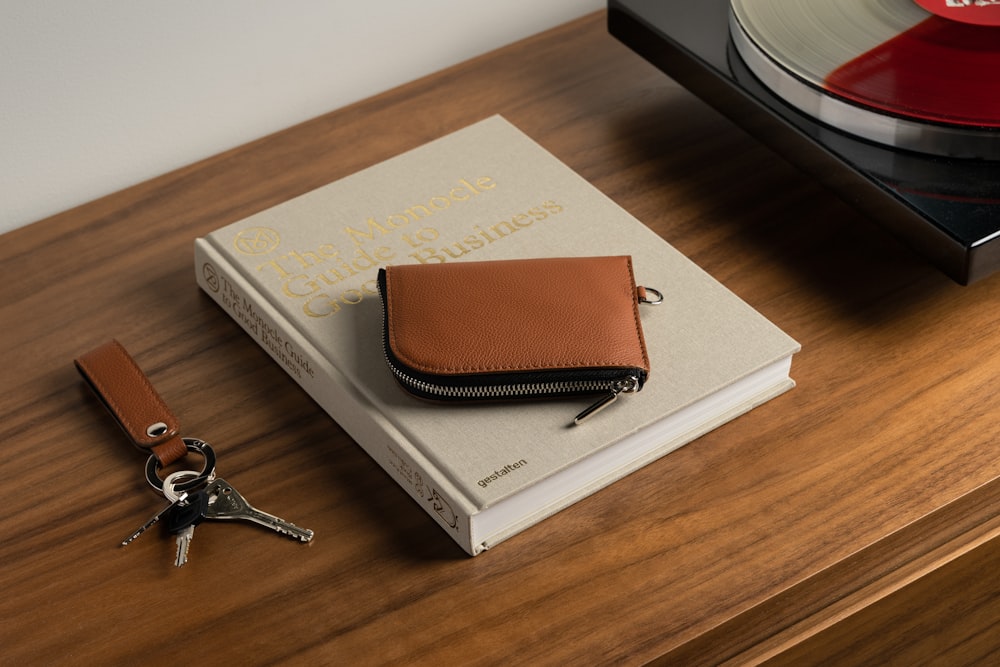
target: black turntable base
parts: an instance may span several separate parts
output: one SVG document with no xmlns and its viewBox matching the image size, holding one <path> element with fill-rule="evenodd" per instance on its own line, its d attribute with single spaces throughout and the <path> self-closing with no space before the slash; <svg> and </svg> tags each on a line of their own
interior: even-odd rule
<svg viewBox="0 0 1000 667">
<path fill-rule="evenodd" d="M 758 80 L 741 57 L 730 35 L 730 0 L 705 0 L 687 3 L 658 0 L 609 0 L 608 24 L 610 33 L 672 78 L 878 222 L 960 284 L 970 284 L 1000 269 L 1000 162 L 994 159 L 958 158 L 919 152 L 872 142 L 819 121 L 791 106 Z M 988 131 L 984 138 L 1000 151 L 1000 132 Z"/>
</svg>

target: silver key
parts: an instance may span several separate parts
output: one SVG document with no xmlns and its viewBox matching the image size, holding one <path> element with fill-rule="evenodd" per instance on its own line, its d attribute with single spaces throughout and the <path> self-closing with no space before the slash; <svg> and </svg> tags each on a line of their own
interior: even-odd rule
<svg viewBox="0 0 1000 667">
<path fill-rule="evenodd" d="M 312 530 L 304 529 L 273 515 L 258 510 L 252 506 L 228 483 L 222 479 L 215 479 L 204 491 L 208 496 L 208 507 L 205 513 L 205 518 L 213 520 L 244 520 L 256 523 L 303 542 L 309 542 L 314 534 Z"/>
<path fill-rule="evenodd" d="M 193 538 L 195 526 L 203 520 L 208 507 L 208 497 L 204 490 L 189 493 L 185 502 L 177 504 L 166 516 L 165 521 L 167 529 L 176 536 L 176 547 L 175 565 L 180 568 L 187 562 L 190 543 Z"/>
<path fill-rule="evenodd" d="M 193 539 L 195 525 L 190 525 L 178 533 L 176 537 L 176 545 L 177 545 L 175 561 L 175 566 L 180 567 L 187 563 L 191 539 Z"/>
</svg>

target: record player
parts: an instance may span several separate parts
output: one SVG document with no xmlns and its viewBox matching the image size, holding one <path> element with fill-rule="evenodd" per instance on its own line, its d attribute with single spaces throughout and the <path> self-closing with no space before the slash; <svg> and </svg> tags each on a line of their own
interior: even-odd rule
<svg viewBox="0 0 1000 667">
<path fill-rule="evenodd" d="M 766 47 L 761 56 L 756 33 L 744 34 L 733 7 L 757 6 L 750 0 L 702 0 L 698 2 L 666 2 L 662 0 L 609 0 L 608 26 L 611 34 L 794 164 L 817 179 L 878 222 L 960 284 L 970 284 L 1000 269 L 1000 119 L 994 107 L 995 93 L 985 106 L 987 123 L 977 126 L 975 119 L 958 127 L 934 118 L 914 118 L 910 112 L 878 109 L 872 114 L 866 99 L 860 103 L 820 89 L 794 68 L 775 66 Z M 987 55 L 992 59 L 1000 57 L 1000 27 L 988 27 L 997 34 Z M 989 91 L 1000 90 L 1000 69 L 987 72 Z M 917 0 L 883 0 L 878 4 L 912 3 Z"/>
</svg>

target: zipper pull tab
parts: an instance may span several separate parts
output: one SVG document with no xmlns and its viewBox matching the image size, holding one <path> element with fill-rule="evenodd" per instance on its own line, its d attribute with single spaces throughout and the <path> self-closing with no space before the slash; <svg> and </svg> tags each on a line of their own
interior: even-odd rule
<svg viewBox="0 0 1000 667">
<path fill-rule="evenodd" d="M 639 383 L 637 377 L 630 376 L 616 382 L 612 387 L 593 404 L 581 412 L 574 418 L 573 425 L 578 425 L 582 423 L 615 402 L 621 393 L 631 393 L 638 390 Z"/>
</svg>

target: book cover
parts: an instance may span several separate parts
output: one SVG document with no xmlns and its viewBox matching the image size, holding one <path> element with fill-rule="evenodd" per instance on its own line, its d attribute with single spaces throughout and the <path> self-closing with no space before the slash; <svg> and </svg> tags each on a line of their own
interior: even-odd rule
<svg viewBox="0 0 1000 667">
<path fill-rule="evenodd" d="M 478 553 L 793 386 L 788 370 L 799 344 L 507 121 L 495 116 L 220 229 L 195 242 L 196 275 L 200 286 L 235 320 L 470 554 Z M 441 405 L 415 399 L 397 385 L 383 358 L 378 268 L 391 264 L 631 254 L 638 283 L 657 288 L 666 297 L 662 306 L 641 309 L 651 367 L 650 378 L 641 392 L 626 396 L 583 426 L 567 425 L 592 398 L 500 404 Z"/>
</svg>

